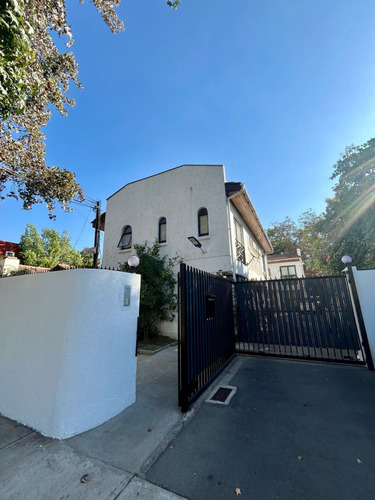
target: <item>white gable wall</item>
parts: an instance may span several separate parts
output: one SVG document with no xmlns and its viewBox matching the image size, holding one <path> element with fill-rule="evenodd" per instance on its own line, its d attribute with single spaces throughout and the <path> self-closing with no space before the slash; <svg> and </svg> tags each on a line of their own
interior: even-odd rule
<svg viewBox="0 0 375 500">
<path fill-rule="evenodd" d="M 158 223 L 161 216 L 167 219 L 167 242 L 162 245 L 162 251 L 171 256 L 178 254 L 186 264 L 210 272 L 215 272 L 219 270 L 230 271 L 229 245 L 224 167 L 207 165 L 186 165 L 127 185 L 107 200 L 106 218 L 103 251 L 103 267 L 117 267 L 119 263 L 126 262 L 129 256 L 134 254 L 134 244 L 148 241 L 150 245 L 158 235 Z M 209 236 L 198 237 L 198 210 L 203 207 L 207 208 L 209 220 Z M 126 224 L 132 226 L 133 242 L 131 249 L 121 250 L 117 247 L 123 228 Z M 195 236 L 202 244 L 205 255 L 188 240 L 187 236 Z"/>
</svg>

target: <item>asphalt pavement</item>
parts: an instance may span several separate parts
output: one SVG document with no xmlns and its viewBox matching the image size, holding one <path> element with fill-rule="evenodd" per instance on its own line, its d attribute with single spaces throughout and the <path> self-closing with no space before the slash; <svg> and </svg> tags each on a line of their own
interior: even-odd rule
<svg viewBox="0 0 375 500">
<path fill-rule="evenodd" d="M 152 482 L 194 500 L 242 498 L 252 500 L 350 500 L 374 498 L 375 428 L 375 374 L 363 367 L 240 356 L 230 368 L 225 380 L 214 384 L 213 388 L 226 383 L 238 389 L 227 406 L 203 401 L 193 418 L 148 471 L 146 478 Z"/>
</svg>

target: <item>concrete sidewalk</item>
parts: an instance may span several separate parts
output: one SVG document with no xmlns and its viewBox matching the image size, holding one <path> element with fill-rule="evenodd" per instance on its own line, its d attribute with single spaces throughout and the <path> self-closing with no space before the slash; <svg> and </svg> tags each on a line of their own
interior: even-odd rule
<svg viewBox="0 0 375 500">
<path fill-rule="evenodd" d="M 177 405 L 177 347 L 173 346 L 152 356 L 138 356 L 137 385 L 137 398 L 136 403 L 114 418 L 97 428 L 69 439 L 60 441 L 44 437 L 30 429 L 0 416 L 0 498 L 5 500 L 12 499 L 24 499 L 33 500 L 62 498 L 94 500 L 100 498 L 121 500 L 138 498 L 162 500 L 183 498 L 144 480 L 144 474 L 160 454 L 183 427 L 185 421 Z"/>
</svg>

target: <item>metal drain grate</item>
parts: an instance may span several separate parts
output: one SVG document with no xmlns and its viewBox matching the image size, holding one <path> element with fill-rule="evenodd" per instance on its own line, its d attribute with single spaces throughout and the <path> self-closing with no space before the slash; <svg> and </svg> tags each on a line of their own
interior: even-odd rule
<svg viewBox="0 0 375 500">
<path fill-rule="evenodd" d="M 230 386 L 220 386 L 218 387 L 217 387 L 206 401 L 207 402 L 221 404 L 228 405 L 232 397 L 235 393 L 237 389 L 236 387 Z"/>
<path fill-rule="evenodd" d="M 216 401 L 224 403 L 232 391 L 233 390 L 225 387 L 219 387 L 219 388 L 215 393 L 210 399 L 214 401 Z"/>
</svg>

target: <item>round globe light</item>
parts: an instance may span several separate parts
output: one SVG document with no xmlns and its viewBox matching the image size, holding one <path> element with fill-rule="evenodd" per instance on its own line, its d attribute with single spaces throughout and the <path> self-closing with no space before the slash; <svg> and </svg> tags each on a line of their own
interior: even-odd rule
<svg viewBox="0 0 375 500">
<path fill-rule="evenodd" d="M 138 266 L 140 261 L 139 262 L 139 258 L 136 256 L 134 255 L 129 257 L 127 262 L 130 267 L 134 268 Z"/>
<path fill-rule="evenodd" d="M 342 262 L 346 265 L 351 263 L 352 261 L 352 257 L 348 255 L 344 255 L 341 259 Z"/>
</svg>

